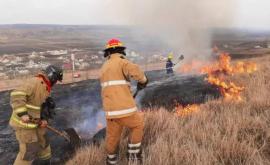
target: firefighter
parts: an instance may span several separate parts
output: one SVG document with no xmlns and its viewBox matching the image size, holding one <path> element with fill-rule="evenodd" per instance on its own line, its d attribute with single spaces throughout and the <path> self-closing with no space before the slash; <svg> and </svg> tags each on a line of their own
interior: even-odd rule
<svg viewBox="0 0 270 165">
<path fill-rule="evenodd" d="M 11 92 L 10 97 L 10 103 L 13 110 L 12 115 L 9 122 L 12 128 L 15 130 L 16 138 L 19 144 L 19 152 L 13 165 L 30 165 L 34 160 L 38 159 L 41 164 L 50 164 L 51 152 L 50 146 L 46 132 L 46 127 L 48 123 L 46 118 L 41 118 L 41 110 L 45 103 L 49 102 L 54 105 L 54 103 L 49 96 L 51 91 L 52 86 L 63 79 L 63 70 L 55 66 L 51 65 L 44 70 L 39 73 L 34 77 L 28 80 L 22 85 L 16 89 Z M 38 121 L 40 122 L 33 122 Z"/>
<path fill-rule="evenodd" d="M 175 64 L 172 62 L 173 56 L 171 52 L 168 56 L 168 58 L 166 64 L 166 68 L 167 74 L 173 74 L 174 73 L 173 68 Z"/>
<path fill-rule="evenodd" d="M 129 162 L 142 162 L 142 150 L 141 143 L 143 135 L 144 122 L 142 114 L 138 112 L 135 101 L 132 95 L 130 88 L 130 78 L 138 81 L 137 85 L 137 89 L 140 90 L 146 87 L 148 81 L 143 71 L 139 67 L 138 65 L 134 64 L 126 59 L 125 56 L 126 55 L 125 50 L 123 43 L 116 39 L 113 39 L 108 42 L 104 51 L 104 57 L 108 59 L 103 65 L 101 69 L 101 74 L 100 79 L 102 90 L 102 94 L 103 108 L 106 114 L 106 121 L 107 125 L 106 132 L 106 145 L 107 157 L 106 162 L 108 165 L 112 165 L 117 164 L 118 156 L 118 146 L 123 128 L 125 127 L 131 130 L 127 147 L 127 157 Z"/>
</svg>

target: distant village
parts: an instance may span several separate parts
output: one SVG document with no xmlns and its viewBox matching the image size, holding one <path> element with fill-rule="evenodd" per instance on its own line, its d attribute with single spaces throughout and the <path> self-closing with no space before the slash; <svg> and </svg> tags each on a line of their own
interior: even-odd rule
<svg viewBox="0 0 270 165">
<path fill-rule="evenodd" d="M 65 71 L 80 70 L 84 70 L 95 69 L 99 68 L 102 64 L 104 60 L 102 51 L 98 52 L 95 52 L 87 50 L 79 49 L 71 49 L 69 50 L 51 50 L 43 52 L 22 53 L 16 54 L 6 54 L 0 55 L 0 79 L 12 79 L 20 77 L 23 77 L 34 74 L 38 71 L 42 69 L 51 64 L 54 64 L 62 67 Z M 150 56 L 142 56 L 134 51 L 127 50 L 127 58 L 132 61 L 137 62 L 141 64 L 146 62 L 151 63 L 161 62 L 166 60 L 165 56 L 159 55 L 158 54 Z"/>
</svg>

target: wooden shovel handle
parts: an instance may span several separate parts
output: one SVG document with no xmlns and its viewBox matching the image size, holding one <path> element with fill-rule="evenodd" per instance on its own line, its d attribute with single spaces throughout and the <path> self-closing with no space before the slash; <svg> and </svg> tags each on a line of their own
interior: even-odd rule
<svg viewBox="0 0 270 165">
<path fill-rule="evenodd" d="M 70 138 L 67 134 L 66 132 L 60 131 L 53 127 L 49 125 L 47 125 L 46 128 L 60 136 L 64 138 L 69 142 L 70 142 Z M 36 124 L 40 124 L 40 119 L 36 119 L 30 118 L 30 121 Z"/>
<path fill-rule="evenodd" d="M 65 133 L 56 129 L 55 128 L 48 125 L 47 126 L 46 128 L 57 134 L 62 137 L 63 137 L 68 141 L 70 141 L 70 137 Z"/>
</svg>

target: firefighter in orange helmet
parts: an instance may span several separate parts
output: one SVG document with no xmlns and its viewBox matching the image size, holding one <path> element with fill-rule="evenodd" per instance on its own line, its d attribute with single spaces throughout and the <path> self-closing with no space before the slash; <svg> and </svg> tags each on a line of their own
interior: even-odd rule
<svg viewBox="0 0 270 165">
<path fill-rule="evenodd" d="M 36 76 L 32 78 L 27 80 L 24 84 L 19 87 L 11 92 L 10 97 L 10 103 L 13 110 L 12 115 L 9 122 L 11 126 L 14 130 L 19 144 L 19 152 L 15 161 L 13 165 L 31 165 L 35 159 L 39 159 L 39 163 L 43 165 L 49 165 L 51 156 L 51 150 L 46 131 L 47 122 L 48 118 L 41 114 L 43 114 L 45 107 L 50 102 L 50 108 L 55 108 L 51 106 L 55 106 L 53 100 L 49 96 L 51 91 L 51 87 L 58 81 L 61 81 L 63 78 L 63 70 L 53 65 L 49 65 L 46 69 L 42 71 Z M 34 121 L 40 121 L 40 123 L 32 122 Z"/>
<path fill-rule="evenodd" d="M 103 65 L 101 69 L 101 74 L 100 79 L 102 90 L 102 94 L 103 108 L 106 114 L 106 120 L 107 124 L 106 133 L 106 144 L 107 158 L 106 163 L 109 165 L 117 164 L 118 156 L 118 146 L 123 128 L 123 127 L 127 127 L 131 130 L 129 138 L 128 146 L 127 155 L 128 160 L 132 162 L 142 162 L 142 154 L 141 143 L 143 135 L 143 131 L 144 125 L 143 116 L 138 112 L 135 101 L 132 95 L 130 88 L 130 79 L 138 80 L 137 88 L 142 89 L 146 87 L 148 81 L 143 71 L 139 67 L 139 66 L 125 59 L 125 48 L 122 42 L 116 39 L 113 39 L 108 42 L 104 51 L 104 57 L 108 59 Z"/>
</svg>

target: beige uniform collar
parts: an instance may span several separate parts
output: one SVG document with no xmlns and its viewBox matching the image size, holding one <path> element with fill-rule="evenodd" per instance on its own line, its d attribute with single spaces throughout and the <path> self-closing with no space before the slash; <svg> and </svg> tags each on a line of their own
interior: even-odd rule
<svg viewBox="0 0 270 165">
<path fill-rule="evenodd" d="M 116 58 L 125 58 L 124 55 L 123 55 L 119 53 L 114 53 L 116 54 L 111 54 L 109 57 L 109 59 L 113 58 L 111 59 Z"/>
<path fill-rule="evenodd" d="M 47 75 L 44 71 L 39 71 L 37 75 L 41 75 L 45 77 L 48 82 L 49 80 L 49 79 Z"/>
</svg>

